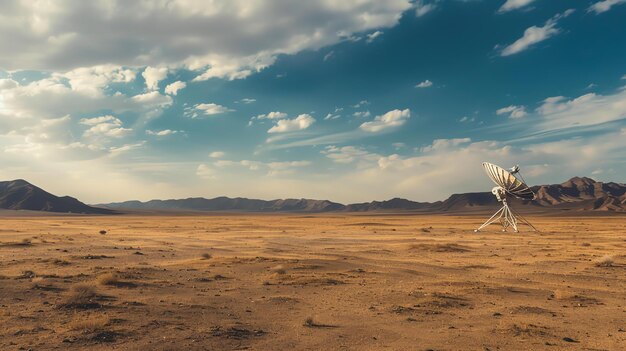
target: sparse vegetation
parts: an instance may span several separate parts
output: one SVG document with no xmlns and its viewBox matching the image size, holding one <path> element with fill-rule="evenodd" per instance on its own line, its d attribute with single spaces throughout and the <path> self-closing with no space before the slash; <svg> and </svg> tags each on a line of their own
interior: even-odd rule
<svg viewBox="0 0 626 351">
<path fill-rule="evenodd" d="M 68 326 L 70 330 L 79 331 L 86 334 L 89 333 L 95 333 L 103 330 L 110 322 L 109 316 L 101 315 L 90 315 L 83 318 L 78 317 L 71 321 Z"/>
<path fill-rule="evenodd" d="M 120 281 L 117 275 L 113 273 L 106 273 L 97 277 L 97 280 L 98 284 L 103 285 L 117 285 L 121 282 Z"/>
<path fill-rule="evenodd" d="M 610 255 L 606 255 L 595 261 L 595 266 L 600 267 L 612 267 L 614 263 L 614 257 Z"/>
<path fill-rule="evenodd" d="M 103 235 L 107 234 L 107 231 L 105 230 L 101 230 L 100 229 L 99 234 Z"/>
<path fill-rule="evenodd" d="M 201 255 L 202 259 L 207 260 L 212 258 L 212 255 L 209 253 L 204 253 Z"/>
<path fill-rule="evenodd" d="M 286 270 L 282 265 L 278 265 L 276 266 L 271 268 L 270 271 L 278 275 L 284 275 L 286 274 Z"/>
<path fill-rule="evenodd" d="M 97 294 L 94 286 L 86 283 L 79 283 L 72 286 L 66 296 L 65 300 L 61 306 L 68 308 L 88 308 L 100 306 L 95 301 Z"/>
</svg>

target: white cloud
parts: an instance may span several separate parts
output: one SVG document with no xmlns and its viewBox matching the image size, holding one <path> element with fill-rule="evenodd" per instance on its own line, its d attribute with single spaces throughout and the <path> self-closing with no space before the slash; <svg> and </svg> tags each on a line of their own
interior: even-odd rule
<svg viewBox="0 0 626 351">
<path fill-rule="evenodd" d="M 382 156 L 366 151 L 365 149 L 353 146 L 335 147 L 337 146 L 327 146 L 321 153 L 336 163 L 345 164 L 353 163 L 357 160 L 362 160 L 375 161 Z"/>
<path fill-rule="evenodd" d="M 366 100 L 361 100 L 361 101 L 354 105 L 352 107 L 356 109 L 360 108 L 364 106 L 370 105 L 370 102 Z"/>
<path fill-rule="evenodd" d="M 150 130 L 146 130 L 146 134 L 148 135 L 159 136 L 167 136 L 179 133 L 181 131 L 166 129 L 164 130 L 156 131 Z"/>
<path fill-rule="evenodd" d="M 261 114 L 254 117 L 252 118 L 255 119 L 271 119 L 269 120 L 276 119 L 282 119 L 287 117 L 288 116 L 287 113 L 282 112 L 278 111 L 274 111 L 266 114 Z"/>
<path fill-rule="evenodd" d="M 225 156 L 225 153 L 222 151 L 214 151 L 209 154 L 209 157 L 214 158 L 221 158 Z"/>
<path fill-rule="evenodd" d="M 463 116 L 460 120 L 459 118 L 459 122 L 463 123 L 468 122 L 473 122 L 475 121 L 475 117 L 471 117 L 471 118 L 467 116 Z"/>
<path fill-rule="evenodd" d="M 544 100 L 542 104 L 536 111 L 544 118 L 533 126 L 538 130 L 544 132 L 548 132 L 563 131 L 571 129 L 595 128 L 600 127 L 608 123 L 626 119 L 626 89 L 620 89 L 616 93 L 609 95 L 600 95 L 593 93 L 589 93 L 570 100 L 562 96 L 551 97 Z M 606 125 L 606 128 L 611 129 L 611 125 Z"/>
<path fill-rule="evenodd" d="M 506 2 L 502 5 L 498 11 L 498 13 L 504 13 L 510 11 L 519 9 L 527 6 L 536 0 L 506 0 Z"/>
<path fill-rule="evenodd" d="M 84 132 L 84 137 L 98 136 L 102 136 L 115 138 L 119 138 L 127 136 L 132 133 L 132 129 L 122 127 L 122 121 L 115 117 L 110 115 L 101 116 L 92 118 L 84 118 L 80 120 L 80 123 L 91 127 Z"/>
<path fill-rule="evenodd" d="M 341 115 L 339 114 L 328 113 L 324 118 L 324 120 L 333 120 L 341 117 Z"/>
<path fill-rule="evenodd" d="M 462 145 L 470 144 L 471 140 L 470 138 L 454 138 L 450 139 L 435 139 L 431 144 L 425 147 L 421 148 L 421 151 L 426 153 L 429 152 L 445 150 L 458 147 Z"/>
<path fill-rule="evenodd" d="M 278 121 L 275 126 L 274 126 L 268 130 L 268 133 L 281 133 L 302 130 L 309 128 L 316 120 L 311 115 L 307 114 L 302 114 L 293 119 L 283 119 Z"/>
<path fill-rule="evenodd" d="M 376 31 L 372 33 L 367 35 L 367 38 L 366 42 L 369 43 L 373 42 L 375 39 L 383 35 L 385 33 L 381 31 Z"/>
<path fill-rule="evenodd" d="M 423 0 L 417 0 L 414 4 L 415 11 L 416 17 L 421 17 L 430 12 L 436 8 L 436 5 L 433 3 L 428 3 Z"/>
<path fill-rule="evenodd" d="M 186 0 L 123 2 L 109 0 L 81 2 L 79 7 L 71 0 L 60 0 L 52 2 L 16 2 L 2 7 L 3 25 L 0 29 L 0 66 L 10 70 L 27 69 L 53 71 L 64 71 L 82 67 L 89 67 L 108 62 L 128 67 L 154 66 L 175 68 L 184 67 L 201 73 L 197 80 L 215 78 L 240 79 L 271 65 L 279 54 L 293 54 L 305 50 L 314 50 L 353 38 L 353 34 L 390 27 L 398 23 L 402 13 L 412 7 L 409 0 L 388 0 L 383 2 L 375 0 L 345 1 L 310 0 L 304 6 L 300 3 L 288 3 L 278 0 L 257 1 L 235 0 L 214 2 Z M 155 88 L 158 83 L 148 83 L 149 89 Z"/>
<path fill-rule="evenodd" d="M 164 90 L 166 94 L 176 96 L 179 90 L 183 89 L 186 87 L 186 83 L 181 81 L 176 81 L 166 86 L 165 90 Z"/>
<path fill-rule="evenodd" d="M 373 121 L 362 123 L 359 128 L 367 132 L 374 133 L 378 132 L 392 128 L 398 127 L 404 124 L 410 117 L 410 109 L 401 110 L 397 109 L 388 112 L 382 115 L 376 117 Z"/>
<path fill-rule="evenodd" d="M 147 66 L 142 74 L 148 90 L 158 90 L 158 83 L 162 80 L 166 78 L 168 73 L 168 67 L 153 67 Z"/>
<path fill-rule="evenodd" d="M 226 113 L 227 112 L 231 112 L 235 110 L 233 110 L 221 105 L 213 103 L 200 103 L 202 104 L 197 104 L 192 108 L 188 108 L 186 112 L 185 111 L 186 115 L 192 118 L 199 118 L 199 113 L 209 116 Z"/>
<path fill-rule="evenodd" d="M 226 160 L 219 160 L 214 163 L 216 167 L 222 168 L 233 167 L 244 167 L 251 171 L 267 170 L 267 176 L 276 176 L 293 174 L 296 169 L 308 166 L 312 164 L 310 161 L 292 161 L 270 162 L 269 163 L 252 160 L 242 160 L 238 161 Z"/>
<path fill-rule="evenodd" d="M 508 114 L 509 118 L 513 118 L 513 119 L 525 117 L 527 113 L 524 106 L 520 106 L 510 105 L 510 106 L 498 109 L 496 112 L 497 115 L 504 115 Z"/>
<path fill-rule="evenodd" d="M 367 111 L 357 111 L 353 113 L 354 118 L 355 117 L 362 118 L 366 118 L 371 116 L 371 114 L 369 110 Z"/>
<path fill-rule="evenodd" d="M 331 59 L 334 55 L 334 51 L 332 50 L 329 52 L 325 55 L 324 54 L 323 61 L 325 62 Z"/>
<path fill-rule="evenodd" d="M 597 14 L 603 13 L 610 10 L 613 6 L 626 3 L 626 0 L 602 0 L 604 1 L 599 1 L 593 4 L 589 7 L 587 11 L 590 12 L 594 12 Z"/>
<path fill-rule="evenodd" d="M 111 147 L 109 150 L 109 156 L 111 157 L 115 157 L 120 155 L 121 154 L 129 152 L 133 150 L 141 148 L 145 145 L 145 141 L 139 141 L 141 142 L 130 144 L 126 144 L 118 147 L 118 146 Z"/>
<path fill-rule="evenodd" d="M 414 86 L 417 88 L 427 88 L 432 86 L 434 84 L 429 80 L 425 80 Z"/>
<path fill-rule="evenodd" d="M 256 99 L 250 98 L 244 98 L 238 101 L 244 104 L 250 104 L 256 102 Z"/>
<path fill-rule="evenodd" d="M 93 96 L 102 96 L 102 89 L 112 83 L 128 83 L 133 81 L 137 73 L 133 70 L 109 64 L 89 67 L 83 67 L 74 69 L 65 73 L 54 73 L 53 77 L 69 79 L 68 80 L 72 90 L 87 94 Z"/>
<path fill-rule="evenodd" d="M 19 86 L 19 83 L 13 80 L 14 79 L 7 78 L 9 79 L 0 79 L 0 91 L 4 90 L 5 89 L 11 89 L 15 88 Z"/>
<path fill-rule="evenodd" d="M 206 179 L 211 179 L 215 178 L 216 174 L 214 170 L 209 166 L 205 164 L 199 164 L 196 170 L 196 175 L 201 178 Z"/>
<path fill-rule="evenodd" d="M 510 56 L 521 52 L 527 49 L 533 45 L 546 40 L 560 33 L 560 29 L 556 27 L 558 20 L 566 17 L 573 13 L 574 9 L 570 9 L 560 14 L 556 15 L 550 19 L 541 27 L 533 26 L 526 29 L 523 36 L 515 42 L 504 48 L 501 52 L 501 56 Z"/>
</svg>

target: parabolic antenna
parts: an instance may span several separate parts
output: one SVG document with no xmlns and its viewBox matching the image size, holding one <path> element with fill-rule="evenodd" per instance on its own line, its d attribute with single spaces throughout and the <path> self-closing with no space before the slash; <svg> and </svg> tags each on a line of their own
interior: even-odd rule
<svg viewBox="0 0 626 351">
<path fill-rule="evenodd" d="M 487 174 L 495 184 L 503 188 L 508 193 L 518 198 L 528 200 L 534 200 L 535 195 L 531 189 L 526 184 L 515 177 L 512 173 L 519 173 L 519 166 L 513 167 L 510 172 L 496 165 L 484 161 L 482 164 Z"/>
<path fill-rule="evenodd" d="M 535 227 L 520 215 L 512 210 L 508 204 L 507 199 L 508 195 L 524 200 L 535 200 L 535 193 L 526 184 L 521 176 L 519 166 L 515 166 L 508 170 L 488 162 L 483 162 L 482 166 L 489 177 L 497 186 L 492 189 L 492 192 L 503 206 L 498 211 L 475 231 L 477 232 L 489 225 L 497 221 L 501 223 L 502 227 L 502 231 L 506 231 L 510 226 L 516 232 L 518 232 L 518 223 L 523 223 L 529 226 L 533 231 L 537 231 Z M 514 174 L 519 174 L 522 180 L 518 179 Z"/>
</svg>

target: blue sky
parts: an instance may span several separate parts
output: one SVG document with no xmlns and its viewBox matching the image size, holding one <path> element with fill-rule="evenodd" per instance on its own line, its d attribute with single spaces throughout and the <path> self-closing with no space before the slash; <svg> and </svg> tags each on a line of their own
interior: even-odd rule
<svg viewBox="0 0 626 351">
<path fill-rule="evenodd" d="M 350 202 L 401 197 L 426 201 L 442 199 L 452 193 L 490 189 L 479 163 L 487 160 L 505 166 L 519 164 L 530 184 L 559 183 L 575 175 L 587 175 L 603 181 L 622 181 L 626 165 L 626 39 L 626 0 L 555 1 L 539 0 L 465 1 L 348 0 L 344 1 L 214 1 L 175 0 L 167 2 L 79 1 L 59 0 L 41 4 L 7 0 L 0 5 L 0 158 L 2 179 L 25 178 L 55 193 L 70 194 L 89 202 L 224 195 L 264 198 L 308 197 Z"/>
</svg>

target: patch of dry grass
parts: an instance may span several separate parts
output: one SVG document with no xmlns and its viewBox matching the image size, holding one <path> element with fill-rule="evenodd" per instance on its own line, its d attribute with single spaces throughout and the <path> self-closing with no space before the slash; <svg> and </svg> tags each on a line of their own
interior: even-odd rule
<svg viewBox="0 0 626 351">
<path fill-rule="evenodd" d="M 285 275 L 287 272 L 283 265 L 278 265 L 276 266 L 271 268 L 270 271 L 278 275 Z"/>
<path fill-rule="evenodd" d="M 96 280 L 98 284 L 103 285 L 117 285 L 121 282 L 120 281 L 118 277 L 115 273 L 104 273 L 106 274 L 99 275 Z"/>
<path fill-rule="evenodd" d="M 99 306 L 99 304 L 95 302 L 97 295 L 96 289 L 93 285 L 85 283 L 79 283 L 72 286 L 65 297 L 64 301 L 61 305 L 62 307 L 71 308 L 89 308 Z"/>
<path fill-rule="evenodd" d="M 595 261 L 595 266 L 598 267 L 612 267 L 614 263 L 614 257 L 610 255 L 606 255 L 602 257 Z"/>
<path fill-rule="evenodd" d="M 68 325 L 69 330 L 78 331 L 86 334 L 99 332 L 105 329 L 106 326 L 109 325 L 110 321 L 109 317 L 104 315 L 97 315 L 93 314 L 85 317 L 77 317 L 71 321 Z"/>
</svg>

